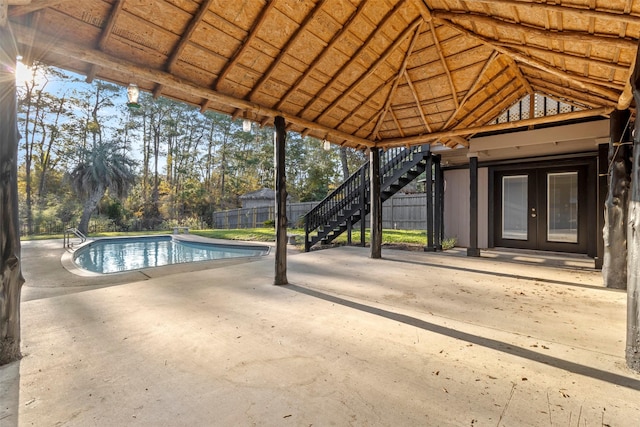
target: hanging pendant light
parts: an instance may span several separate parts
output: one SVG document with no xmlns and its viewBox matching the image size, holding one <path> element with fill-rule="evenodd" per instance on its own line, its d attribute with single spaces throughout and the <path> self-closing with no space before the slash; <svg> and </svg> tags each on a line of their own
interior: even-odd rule
<svg viewBox="0 0 640 427">
<path fill-rule="evenodd" d="M 139 89 L 136 83 L 130 83 L 127 89 L 127 91 L 128 101 L 127 106 L 131 108 L 140 108 L 140 104 L 138 103 L 139 97 Z"/>
<path fill-rule="evenodd" d="M 250 132 L 251 130 L 251 121 L 247 119 L 244 119 L 243 122 L 243 131 L 246 132 Z"/>
<path fill-rule="evenodd" d="M 323 140 L 323 148 L 325 151 L 329 151 L 331 148 L 331 144 L 328 140 L 324 139 Z"/>
</svg>

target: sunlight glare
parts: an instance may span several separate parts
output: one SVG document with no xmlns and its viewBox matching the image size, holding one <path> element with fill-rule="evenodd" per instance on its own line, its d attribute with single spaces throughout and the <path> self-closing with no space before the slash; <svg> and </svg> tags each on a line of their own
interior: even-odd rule
<svg viewBox="0 0 640 427">
<path fill-rule="evenodd" d="M 15 74 L 16 82 L 16 86 L 24 86 L 27 82 L 31 81 L 33 77 L 33 73 L 31 68 L 26 65 L 22 62 L 22 56 L 17 58 Z"/>
</svg>

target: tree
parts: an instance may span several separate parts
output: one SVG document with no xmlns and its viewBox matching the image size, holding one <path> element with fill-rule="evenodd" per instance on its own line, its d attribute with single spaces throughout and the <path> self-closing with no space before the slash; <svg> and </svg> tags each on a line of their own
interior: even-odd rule
<svg viewBox="0 0 640 427">
<path fill-rule="evenodd" d="M 121 153 L 120 148 L 117 144 L 103 142 L 95 145 L 92 150 L 85 150 L 81 160 L 70 174 L 70 180 L 74 190 L 83 203 L 83 211 L 78 229 L 83 233 L 87 234 L 89 221 L 98 204 L 107 191 L 113 196 L 121 198 L 125 197 L 128 191 L 135 181 L 134 167 L 136 163 Z"/>
<path fill-rule="evenodd" d="M 0 25 L 0 171 L 0 216 L 2 220 L 0 224 L 0 366 L 20 358 L 20 292 L 24 281 L 21 270 L 21 251 L 18 221 L 17 166 L 17 156 L 18 138 L 15 76 L 12 71 L 16 64 L 15 59 L 17 54 L 11 31 L 6 27 Z"/>
</svg>

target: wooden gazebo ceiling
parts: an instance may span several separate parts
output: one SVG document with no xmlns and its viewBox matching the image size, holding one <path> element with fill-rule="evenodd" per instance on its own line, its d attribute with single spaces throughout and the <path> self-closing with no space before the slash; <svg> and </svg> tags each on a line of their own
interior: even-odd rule
<svg viewBox="0 0 640 427">
<path fill-rule="evenodd" d="M 549 2 L 517 0 L 105 0 L 0 0 L 0 6 L 8 7 L 8 19 L 23 56 L 87 75 L 126 85 L 134 83 L 157 96 L 161 95 L 269 125 L 277 114 L 285 117 L 290 129 L 352 147 L 383 147 L 439 142 L 449 146 L 466 145 L 469 134 L 488 129 L 485 125 L 526 94 L 539 93 L 577 106 L 580 111 L 554 120 L 607 114 L 618 105 L 626 108 L 631 101 L 628 83 L 640 36 L 640 0 L 566 0 Z"/>
</svg>

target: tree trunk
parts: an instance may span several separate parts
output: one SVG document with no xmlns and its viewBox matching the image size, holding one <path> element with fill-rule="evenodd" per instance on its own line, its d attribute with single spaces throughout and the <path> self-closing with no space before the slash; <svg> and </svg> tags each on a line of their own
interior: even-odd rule
<svg viewBox="0 0 640 427">
<path fill-rule="evenodd" d="M 348 164 L 347 152 L 347 148 L 345 147 L 340 147 L 340 158 L 343 175 L 343 179 L 346 181 L 350 176 Z"/>
<path fill-rule="evenodd" d="M 0 27 L 0 97 L 0 216 L 2 220 L 0 226 L 0 366 L 20 358 L 20 291 L 24 280 L 22 275 L 20 258 L 21 252 L 19 233 L 17 181 L 17 156 L 18 140 L 15 77 L 11 70 L 15 69 L 17 53 L 14 49 L 14 42 L 11 32 L 5 27 Z"/>
<path fill-rule="evenodd" d="M 98 204 L 104 195 L 105 190 L 102 186 L 98 186 L 94 192 L 90 194 L 83 208 L 83 212 L 81 218 L 78 228 L 79 231 L 85 235 L 88 235 L 88 228 L 90 219 Z"/>
<path fill-rule="evenodd" d="M 285 150 L 286 134 L 285 121 L 283 117 L 279 116 L 275 118 L 275 168 L 276 172 L 275 183 L 275 198 L 276 204 L 275 208 L 276 220 L 276 252 L 275 256 L 276 260 L 274 285 L 287 285 L 288 283 L 286 272 L 287 270 L 287 234 L 286 197 L 287 199 L 285 169 Z"/>
<path fill-rule="evenodd" d="M 627 285 L 627 217 L 630 177 L 629 145 L 619 145 L 626 140 L 625 133 L 630 112 L 617 110 L 611 113 L 610 126 L 610 141 L 608 157 L 608 192 L 604 207 L 604 218 L 605 222 L 603 231 L 604 253 L 602 272 L 605 286 L 609 288 L 625 289 Z"/>
</svg>

